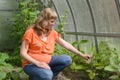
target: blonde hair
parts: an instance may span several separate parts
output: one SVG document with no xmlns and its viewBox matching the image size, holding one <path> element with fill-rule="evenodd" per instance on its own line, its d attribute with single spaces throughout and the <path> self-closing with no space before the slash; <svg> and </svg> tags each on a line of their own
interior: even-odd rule
<svg viewBox="0 0 120 80">
<path fill-rule="evenodd" d="M 55 19 L 57 19 L 57 15 L 55 11 L 50 8 L 45 8 L 44 11 L 43 9 L 35 22 L 33 26 L 33 28 L 38 35 L 41 36 L 43 34 L 44 34 L 48 35 L 52 29 L 47 29 L 46 31 L 45 26 L 49 25 L 48 24 L 48 22 L 47 21 L 51 19 L 57 20 Z M 46 22 L 46 23 L 45 24 L 45 22 Z"/>
</svg>

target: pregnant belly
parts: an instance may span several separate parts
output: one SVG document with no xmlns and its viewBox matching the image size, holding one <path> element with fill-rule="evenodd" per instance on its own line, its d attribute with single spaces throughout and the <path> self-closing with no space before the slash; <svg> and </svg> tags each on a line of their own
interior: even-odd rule
<svg viewBox="0 0 120 80">
<path fill-rule="evenodd" d="M 49 63 L 51 59 L 52 55 L 44 54 L 29 54 L 31 57 L 41 62 Z"/>
</svg>

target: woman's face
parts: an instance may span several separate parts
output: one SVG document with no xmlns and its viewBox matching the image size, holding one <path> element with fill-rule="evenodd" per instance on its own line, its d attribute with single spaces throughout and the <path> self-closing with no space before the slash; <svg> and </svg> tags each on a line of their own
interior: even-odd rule
<svg viewBox="0 0 120 80">
<path fill-rule="evenodd" d="M 53 28 L 51 27 L 55 25 L 55 19 L 51 19 L 46 22 L 48 22 L 47 26 L 44 27 L 48 29 L 49 29 Z"/>
</svg>

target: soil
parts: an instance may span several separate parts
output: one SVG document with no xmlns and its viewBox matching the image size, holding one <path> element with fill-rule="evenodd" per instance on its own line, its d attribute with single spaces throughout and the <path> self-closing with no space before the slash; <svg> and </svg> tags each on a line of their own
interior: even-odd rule
<svg viewBox="0 0 120 80">
<path fill-rule="evenodd" d="M 83 71 L 77 72 L 73 72 L 69 70 L 64 70 L 66 71 L 61 72 L 58 76 L 56 80 L 89 80 L 89 79 L 85 72 Z"/>
</svg>

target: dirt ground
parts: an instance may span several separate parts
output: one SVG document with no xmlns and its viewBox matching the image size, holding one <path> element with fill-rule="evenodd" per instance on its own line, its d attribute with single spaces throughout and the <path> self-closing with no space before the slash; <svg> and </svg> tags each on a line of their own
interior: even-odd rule
<svg viewBox="0 0 120 80">
<path fill-rule="evenodd" d="M 81 71 L 82 72 L 72 72 L 68 70 L 66 71 L 64 71 L 60 73 L 56 79 L 57 80 L 89 80 L 88 76 L 86 76 L 86 73 Z"/>
</svg>

